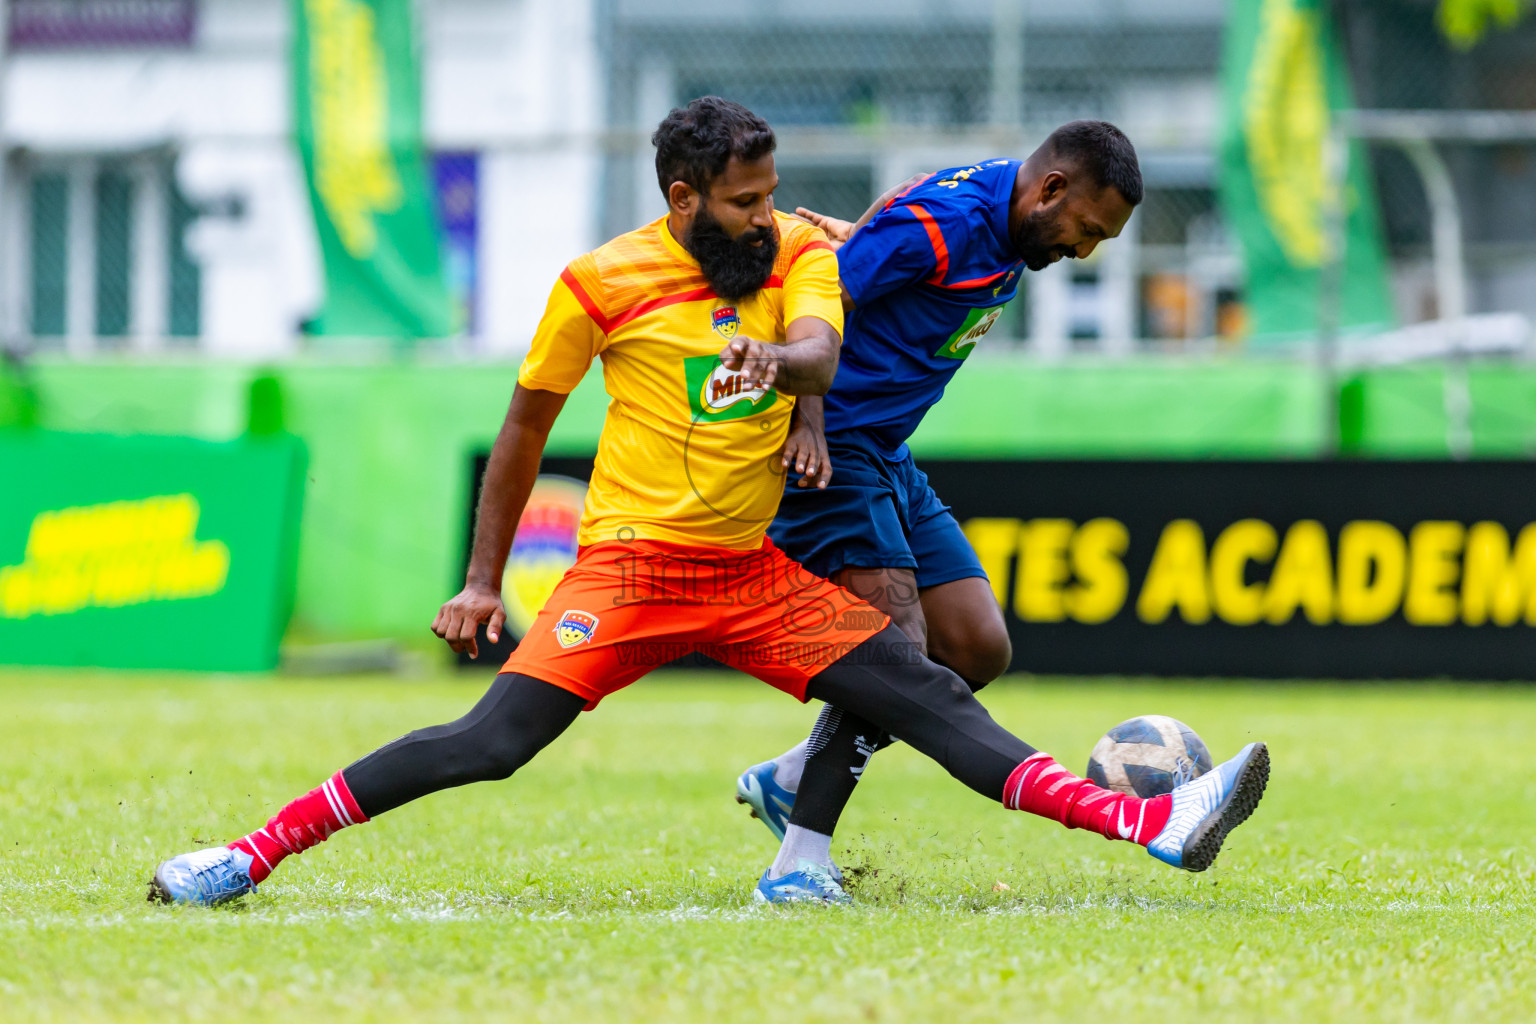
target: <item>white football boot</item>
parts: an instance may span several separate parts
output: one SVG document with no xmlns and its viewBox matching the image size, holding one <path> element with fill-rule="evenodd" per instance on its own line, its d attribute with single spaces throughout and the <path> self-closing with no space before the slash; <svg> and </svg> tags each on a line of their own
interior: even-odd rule
<svg viewBox="0 0 1536 1024">
<path fill-rule="evenodd" d="M 1228 833 L 1251 815 L 1265 791 L 1270 769 L 1267 747 L 1263 742 L 1249 743 L 1234 757 L 1196 779 L 1184 783 L 1173 790 L 1170 815 L 1164 829 L 1147 844 L 1148 853 L 1165 863 L 1193 872 L 1205 871 L 1217 856 Z"/>
</svg>

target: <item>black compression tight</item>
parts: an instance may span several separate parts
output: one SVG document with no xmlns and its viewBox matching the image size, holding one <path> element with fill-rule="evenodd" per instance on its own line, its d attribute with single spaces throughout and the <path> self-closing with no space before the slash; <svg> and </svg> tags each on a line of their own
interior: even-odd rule
<svg viewBox="0 0 1536 1024">
<path fill-rule="evenodd" d="M 912 645 L 898 628 L 889 626 L 811 679 L 806 696 L 830 703 L 907 743 L 942 764 L 956 779 L 994 800 L 1000 800 L 1007 776 L 1035 751 L 994 722 L 957 674 L 911 653 Z M 414 731 L 376 750 L 343 770 L 343 775 L 362 812 L 371 818 L 431 792 L 475 782 L 505 779 L 566 730 L 585 706 L 584 698 L 523 674 L 502 673 L 472 710 L 455 722 Z"/>
<path fill-rule="evenodd" d="M 970 685 L 950 670 L 913 654 L 914 646 L 895 625 L 887 628 L 811 679 L 806 696 L 822 700 L 841 713 L 827 730 L 808 745 L 806 765 L 790 823 L 830 836 L 856 781 L 869 754 L 890 736 L 902 740 L 938 762 L 958 780 L 987 797 L 1000 801 L 1008 775 L 1036 750 L 998 725 L 974 696 Z"/>
<path fill-rule="evenodd" d="M 507 673 L 498 675 L 489 690 L 469 712 L 455 722 L 414 731 L 369 754 L 343 770 L 343 776 L 360 809 L 370 818 L 433 792 L 474 782 L 506 779 L 564 731 L 579 714 L 587 701 L 571 692 L 525 675 Z"/>
<path fill-rule="evenodd" d="M 828 702 L 823 708 L 807 742 L 803 770 L 789 823 L 825 835 L 833 835 L 838 822 L 873 754 L 893 742 L 890 734 L 863 718 Z M 970 680 L 963 680 L 973 693 L 986 685 Z"/>
</svg>

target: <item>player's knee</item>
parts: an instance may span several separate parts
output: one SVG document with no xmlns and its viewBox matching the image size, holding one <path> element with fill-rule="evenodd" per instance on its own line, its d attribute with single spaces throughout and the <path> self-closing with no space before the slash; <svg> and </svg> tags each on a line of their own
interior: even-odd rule
<svg viewBox="0 0 1536 1024">
<path fill-rule="evenodd" d="M 997 678 L 1007 671 L 1012 659 L 1011 641 L 1002 622 L 976 624 L 957 635 L 936 634 L 929 638 L 930 656 L 979 687 Z"/>
<path fill-rule="evenodd" d="M 499 781 L 510 777 L 527 759 L 519 760 L 514 749 L 496 745 L 467 752 L 458 760 L 451 770 L 453 784 L 460 785 L 474 782 Z"/>
<path fill-rule="evenodd" d="M 478 782 L 506 780 L 529 760 L 535 752 L 520 737 L 501 734 L 485 736 L 475 735 L 477 729 L 458 736 L 442 765 L 445 784 L 455 786 Z"/>
</svg>

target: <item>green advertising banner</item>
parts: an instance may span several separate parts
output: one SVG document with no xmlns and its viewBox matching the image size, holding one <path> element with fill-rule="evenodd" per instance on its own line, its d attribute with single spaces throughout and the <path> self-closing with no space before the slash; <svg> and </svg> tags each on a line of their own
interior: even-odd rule
<svg viewBox="0 0 1536 1024">
<path fill-rule="evenodd" d="M 1353 105 L 1345 66 L 1337 49 L 1323 0 L 1231 0 L 1221 71 L 1223 92 L 1219 188 L 1223 212 L 1242 245 L 1246 265 L 1247 295 L 1252 333 L 1264 341 L 1313 336 L 1318 329 L 1320 271 L 1326 255 L 1325 209 L 1330 195 L 1324 150 L 1337 112 Z M 1350 143 L 1342 201 L 1345 218 L 1339 324 L 1345 328 L 1386 329 L 1394 322 L 1373 184 L 1363 144 Z"/>
<path fill-rule="evenodd" d="M 301 442 L 288 436 L 215 443 L 182 438 L 0 431 L 0 479 L 6 482 L 0 505 L 0 664 L 20 664 L 211 670 L 268 670 L 276 666 L 279 643 L 292 605 L 305 455 Z"/>
<path fill-rule="evenodd" d="M 421 133 L 420 73 L 414 39 L 413 0 L 294 0 L 292 65 L 297 142 L 305 169 L 323 258 L 326 289 L 325 305 L 310 330 L 325 335 L 407 338 L 448 336 L 456 330 L 454 309 L 443 279 L 434 209 L 428 186 Z"/>
</svg>

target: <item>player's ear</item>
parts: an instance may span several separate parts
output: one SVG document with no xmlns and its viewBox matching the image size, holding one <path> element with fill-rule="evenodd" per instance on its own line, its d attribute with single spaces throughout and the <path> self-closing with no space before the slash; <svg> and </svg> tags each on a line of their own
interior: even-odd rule
<svg viewBox="0 0 1536 1024">
<path fill-rule="evenodd" d="M 1053 206 L 1064 197 L 1068 189 L 1069 180 L 1065 174 L 1058 170 L 1052 170 L 1041 179 L 1038 206 L 1047 207 Z"/>
<path fill-rule="evenodd" d="M 686 183 L 681 181 L 673 181 L 668 188 L 668 198 L 670 207 L 679 214 L 685 216 L 691 216 L 695 214 L 702 199 L 699 193 Z"/>
</svg>

